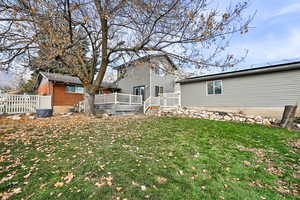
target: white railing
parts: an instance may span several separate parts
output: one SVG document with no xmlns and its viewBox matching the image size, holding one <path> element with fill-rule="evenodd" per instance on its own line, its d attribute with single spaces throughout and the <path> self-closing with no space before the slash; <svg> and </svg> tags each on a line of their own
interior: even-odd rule
<svg viewBox="0 0 300 200">
<path fill-rule="evenodd" d="M 50 109 L 52 108 L 51 101 L 51 96 L 47 96 L 29 95 L 16 95 L 4 94 L 0 94 L 0 114 L 3 113 L 11 114 L 24 113 L 29 113 L 36 112 L 36 109 Z"/>
<path fill-rule="evenodd" d="M 141 95 L 137 95 L 118 93 L 110 93 L 112 94 L 107 94 L 95 95 L 95 104 L 119 104 L 136 105 L 142 105 L 143 102 L 142 97 Z"/>
<path fill-rule="evenodd" d="M 149 108 L 153 106 L 153 107 L 166 108 L 177 108 L 182 105 L 181 104 L 180 98 L 181 100 L 180 93 L 163 93 L 162 95 L 161 93 L 159 97 L 149 97 L 144 103 L 144 113 L 146 113 Z"/>
</svg>

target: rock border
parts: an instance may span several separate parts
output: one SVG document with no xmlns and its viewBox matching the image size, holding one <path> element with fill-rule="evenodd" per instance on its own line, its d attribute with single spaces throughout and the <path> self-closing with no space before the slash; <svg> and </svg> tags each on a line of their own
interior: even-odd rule
<svg viewBox="0 0 300 200">
<path fill-rule="evenodd" d="M 212 120 L 221 121 L 231 121 L 235 122 L 252 123 L 264 125 L 269 126 L 278 126 L 278 125 L 280 121 L 275 118 L 265 118 L 261 116 L 253 116 L 255 115 L 248 116 L 240 113 L 228 112 L 213 111 L 201 110 L 177 109 L 178 110 L 161 110 L 155 113 L 150 113 L 150 115 L 159 116 L 159 117 L 163 116 L 170 117 L 184 117 L 195 118 Z"/>
</svg>

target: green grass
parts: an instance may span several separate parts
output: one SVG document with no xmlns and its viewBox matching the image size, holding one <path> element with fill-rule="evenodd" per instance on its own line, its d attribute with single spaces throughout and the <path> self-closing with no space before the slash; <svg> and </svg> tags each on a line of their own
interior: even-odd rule
<svg viewBox="0 0 300 200">
<path fill-rule="evenodd" d="M 300 133 L 257 125 L 221 122 L 197 119 L 177 118 L 142 118 L 140 119 L 97 119 L 68 128 L 68 125 L 62 126 L 39 127 L 4 131 L 3 136 L 9 137 L 0 141 L 0 155 L 6 159 L 0 163 L 0 181 L 9 174 L 15 174 L 12 179 L 3 182 L 0 186 L 0 192 L 10 192 L 15 188 L 21 188 L 21 193 L 13 195 L 10 199 L 129 199 L 224 199 L 298 199 L 299 181 L 294 175 L 299 167 L 300 151 L 288 144 L 292 141 L 300 140 Z M 95 184 L 101 182 L 101 176 L 103 182 L 107 182 L 104 178 L 113 177 L 112 184 L 99 187 Z M 62 179 L 72 172 L 75 176 L 68 184 Z M 58 182 L 64 182 L 63 187 L 57 187 L 53 185 Z M 25 136 L 14 136 L 25 131 Z M 30 173 L 29 178 L 23 177 Z"/>
</svg>

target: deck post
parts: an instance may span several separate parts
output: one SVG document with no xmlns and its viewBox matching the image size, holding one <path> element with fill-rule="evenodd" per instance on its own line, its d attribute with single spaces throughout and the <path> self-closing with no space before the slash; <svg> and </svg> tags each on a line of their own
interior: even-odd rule
<svg viewBox="0 0 300 200">
<path fill-rule="evenodd" d="M 179 108 L 181 108 L 181 93 L 178 93 L 178 98 L 179 104 Z"/>
</svg>

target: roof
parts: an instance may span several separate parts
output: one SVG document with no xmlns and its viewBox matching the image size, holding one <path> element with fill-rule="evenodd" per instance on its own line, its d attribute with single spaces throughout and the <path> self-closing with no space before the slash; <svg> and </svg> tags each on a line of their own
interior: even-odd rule
<svg viewBox="0 0 300 200">
<path fill-rule="evenodd" d="M 300 69 L 300 61 L 295 61 L 297 62 L 290 62 L 279 64 L 263 66 L 262 67 L 247 69 L 229 72 L 214 74 L 199 76 L 198 76 L 187 78 L 179 81 L 177 82 L 183 84 L 188 83 L 197 82 L 213 80 L 220 79 L 236 77 L 252 75 L 269 73 L 276 72 L 286 71 Z"/>
<path fill-rule="evenodd" d="M 167 60 L 176 71 L 177 69 L 177 68 L 175 64 L 173 62 L 168 55 L 164 54 L 156 54 L 154 55 L 149 55 L 142 57 L 139 58 L 125 63 L 121 65 L 114 67 L 113 68 L 113 69 L 117 69 L 130 66 L 131 65 L 137 62 L 144 61 L 146 61 L 152 58 L 165 57 Z"/>
<path fill-rule="evenodd" d="M 82 85 L 82 83 L 78 77 L 67 75 L 56 73 L 54 73 L 40 72 L 40 75 L 46 78 L 50 81 L 56 82 L 63 83 L 71 84 Z M 117 88 L 116 84 L 112 82 L 107 82 L 103 81 L 101 84 L 101 87 L 104 88 Z"/>
<path fill-rule="evenodd" d="M 56 73 L 50 73 L 44 72 L 40 72 L 41 75 L 46 78 L 50 81 L 60 82 L 74 84 L 79 84 L 81 85 L 82 83 L 78 77 L 67 75 Z"/>
</svg>

